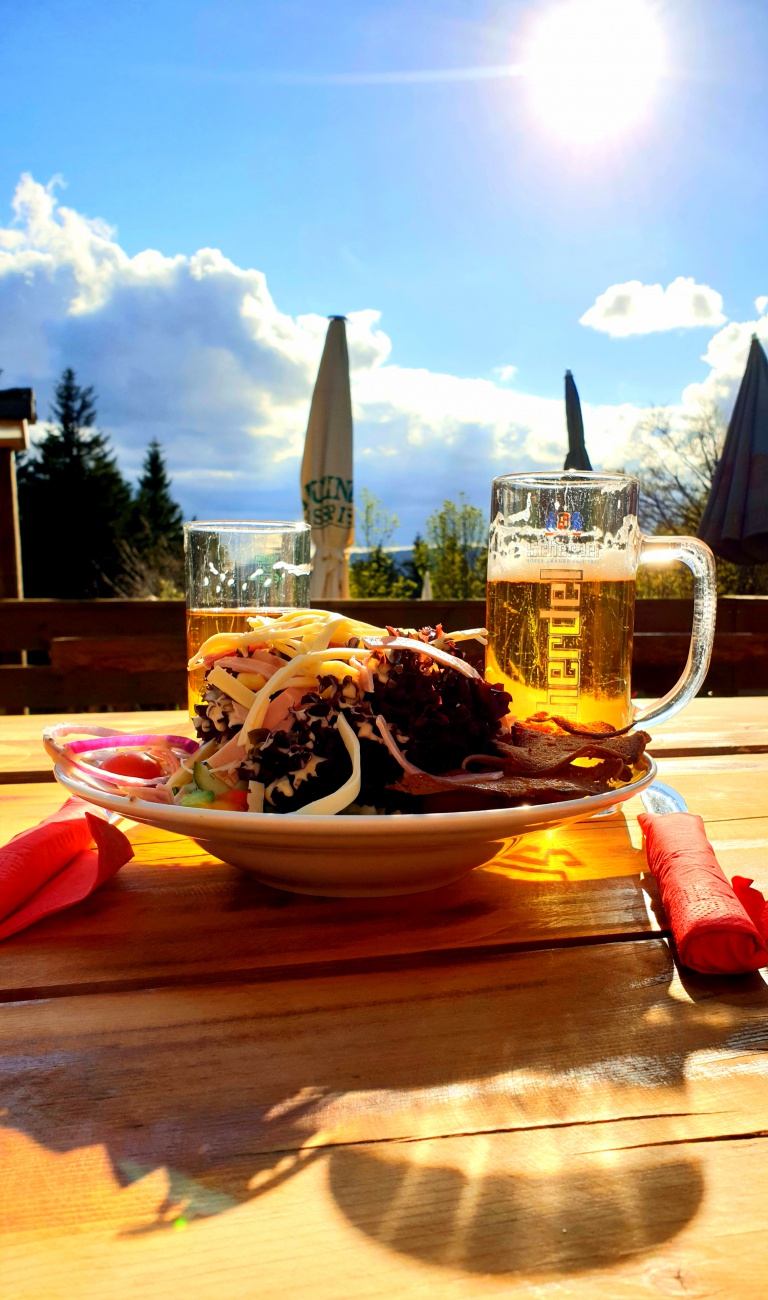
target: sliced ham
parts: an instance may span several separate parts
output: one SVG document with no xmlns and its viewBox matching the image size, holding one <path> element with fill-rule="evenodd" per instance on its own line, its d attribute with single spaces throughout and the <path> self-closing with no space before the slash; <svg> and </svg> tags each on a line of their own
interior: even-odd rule
<svg viewBox="0 0 768 1300">
<path fill-rule="evenodd" d="M 243 761 L 243 750 L 238 741 L 239 732 L 207 759 L 208 766 L 212 769 L 221 768 L 226 766 L 235 762 L 240 763 Z"/>
<path fill-rule="evenodd" d="M 221 656 L 212 656 L 206 657 L 206 669 L 214 665 L 237 673 L 246 672 L 254 673 L 259 672 L 266 678 L 270 677 L 281 667 L 285 665 L 285 660 L 263 654 L 255 654 L 247 657 L 225 654 Z"/>
<path fill-rule="evenodd" d="M 307 692 L 307 686 L 289 686 L 282 691 L 270 702 L 264 718 L 263 725 L 266 729 L 271 731 L 279 729 L 285 724 L 291 722 L 290 709 L 296 706 Z"/>
</svg>

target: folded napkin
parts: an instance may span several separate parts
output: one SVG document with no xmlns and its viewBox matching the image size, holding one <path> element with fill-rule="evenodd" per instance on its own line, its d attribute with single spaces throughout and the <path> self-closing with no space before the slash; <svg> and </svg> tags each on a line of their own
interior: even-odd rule
<svg viewBox="0 0 768 1300">
<path fill-rule="evenodd" d="M 738 974 L 768 966 L 768 906 L 762 894 L 752 887 L 752 879 L 737 876 L 729 883 L 718 863 L 707 837 L 702 817 L 686 813 L 640 814 L 638 821 L 644 833 L 648 864 L 658 883 L 662 903 L 667 916 L 681 964 L 703 973 Z"/>
<path fill-rule="evenodd" d="M 133 850 L 125 835 L 77 798 L 69 800 L 55 813 L 30 830 L 20 833 L 0 849 L 0 939 L 7 937 L 43 918 L 83 900 L 108 879 L 133 856 Z"/>
</svg>

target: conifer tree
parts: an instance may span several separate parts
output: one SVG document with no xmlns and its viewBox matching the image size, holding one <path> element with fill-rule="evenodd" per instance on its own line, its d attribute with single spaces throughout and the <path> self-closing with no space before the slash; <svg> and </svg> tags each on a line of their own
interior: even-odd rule
<svg viewBox="0 0 768 1300">
<path fill-rule="evenodd" d="M 121 545 L 123 568 L 117 594 L 133 597 L 167 599 L 184 597 L 184 571 L 182 511 L 171 495 L 171 486 L 159 441 L 153 438 L 148 447 L 131 512 L 130 536 Z"/>
<path fill-rule="evenodd" d="M 72 369 L 66 368 L 56 389 L 51 414 L 51 427 L 35 448 L 19 459 L 18 480 L 24 585 L 25 595 L 61 598 L 81 598 L 115 595 L 115 583 L 122 569 L 121 543 L 129 523 L 132 491 L 121 475 L 106 436 L 94 429 L 96 410 L 94 389 L 80 386 Z"/>
<path fill-rule="evenodd" d="M 148 446 L 134 504 L 134 545 L 140 550 L 150 550 L 164 544 L 171 553 L 181 554 L 183 545 L 181 509 L 171 495 L 171 482 L 168 475 L 160 443 L 154 438 Z"/>
</svg>

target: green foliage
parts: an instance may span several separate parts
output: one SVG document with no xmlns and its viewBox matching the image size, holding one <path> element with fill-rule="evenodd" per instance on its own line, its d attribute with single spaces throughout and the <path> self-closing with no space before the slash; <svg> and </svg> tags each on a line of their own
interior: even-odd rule
<svg viewBox="0 0 768 1300">
<path fill-rule="evenodd" d="M 353 598 L 378 598 L 413 599 L 419 596 L 428 572 L 434 599 L 468 599 L 484 597 L 487 565 L 487 523 L 483 511 L 472 505 L 460 494 L 457 502 L 448 501 L 427 520 L 426 539 L 417 534 L 410 560 L 399 566 L 384 549 L 399 525 L 397 516 L 387 511 L 373 494 L 363 488 L 361 505 L 357 513 L 357 531 L 370 551 L 366 558 L 354 560 L 350 567 L 350 593 Z"/>
<path fill-rule="evenodd" d="M 387 554 L 381 546 L 376 546 L 367 557 L 353 561 L 350 566 L 350 595 L 354 598 L 371 598 L 414 599 L 419 593 L 420 587 L 401 571 L 391 555 Z"/>
<path fill-rule="evenodd" d="M 25 595 L 65 598 L 81 598 L 114 595 L 114 583 L 122 567 L 120 544 L 128 526 L 131 504 L 131 489 L 120 473 L 107 438 L 93 428 L 96 414 L 93 388 L 78 385 L 73 369 L 67 368 L 57 386 L 51 414 L 51 427 L 37 447 L 19 458 L 18 479 L 24 585 Z"/>
<path fill-rule="evenodd" d="M 355 509 L 355 525 L 358 535 L 362 536 L 364 545 L 371 551 L 378 547 L 383 549 L 387 545 L 400 523 L 398 516 L 385 508 L 377 496 L 364 487 L 361 494 L 361 505 Z"/>
<path fill-rule="evenodd" d="M 485 597 L 488 527 L 486 517 L 481 509 L 468 503 L 462 492 L 457 502 L 445 501 L 441 509 L 432 514 L 427 521 L 428 566 L 434 599 L 475 599 Z"/>
<path fill-rule="evenodd" d="M 413 543 L 411 557 L 400 564 L 400 571 L 406 581 L 412 585 L 414 599 L 421 595 L 424 582 L 428 572 L 429 562 L 429 549 L 425 540 L 417 533 Z"/>
<path fill-rule="evenodd" d="M 695 413 L 676 423 L 665 409 L 652 410 L 640 432 L 643 443 L 643 468 L 641 474 L 641 523 L 645 531 L 664 535 L 695 535 L 705 508 L 724 443 L 727 427 L 723 413 L 715 403 L 706 403 Z M 737 565 L 716 557 L 718 594 L 768 594 L 768 565 Z M 639 569 L 637 584 L 637 597 L 691 597 L 693 589 L 692 575 L 684 565 L 669 570 Z"/>
<path fill-rule="evenodd" d="M 398 517 L 384 508 L 380 500 L 366 488 L 362 489 L 360 506 L 356 511 L 356 527 L 370 553 L 366 557 L 353 560 L 350 565 L 349 579 L 350 595 L 354 598 L 377 598 L 412 599 L 419 595 L 421 583 L 409 574 L 403 572 L 392 557 L 384 549 L 399 525 Z"/>
</svg>

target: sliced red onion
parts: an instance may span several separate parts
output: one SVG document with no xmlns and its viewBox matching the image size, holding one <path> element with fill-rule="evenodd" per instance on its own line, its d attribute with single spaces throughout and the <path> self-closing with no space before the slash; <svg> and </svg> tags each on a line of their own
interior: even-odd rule
<svg viewBox="0 0 768 1300">
<path fill-rule="evenodd" d="M 389 637 L 372 637 L 366 636 L 361 639 L 366 647 L 372 649 L 400 649 L 427 656 L 446 667 L 454 669 L 468 677 L 482 680 L 481 675 L 473 666 L 430 643 L 420 641 L 413 638 Z"/>
<path fill-rule="evenodd" d="M 350 657 L 349 664 L 360 672 L 360 680 L 364 693 L 372 693 L 374 688 L 373 673 L 368 665 L 364 664 L 355 657 Z"/>
<path fill-rule="evenodd" d="M 75 754 L 106 748 L 121 749 L 127 747 L 163 747 L 182 750 L 187 753 L 193 753 L 199 748 L 199 742 L 194 739 L 172 735 L 159 735 L 153 734 L 131 735 L 115 732 L 110 735 L 73 742 L 65 742 L 65 747 L 70 753 Z"/>
<path fill-rule="evenodd" d="M 469 763 L 477 763 L 492 767 L 499 762 L 498 757 L 488 754 L 478 753 L 467 756 L 462 762 L 462 768 L 466 770 Z"/>
<path fill-rule="evenodd" d="M 406 772 L 416 775 L 422 774 L 422 770 L 411 763 L 402 752 L 395 741 L 388 724 L 382 715 L 378 715 L 375 720 L 378 729 L 388 750 Z"/>
</svg>

